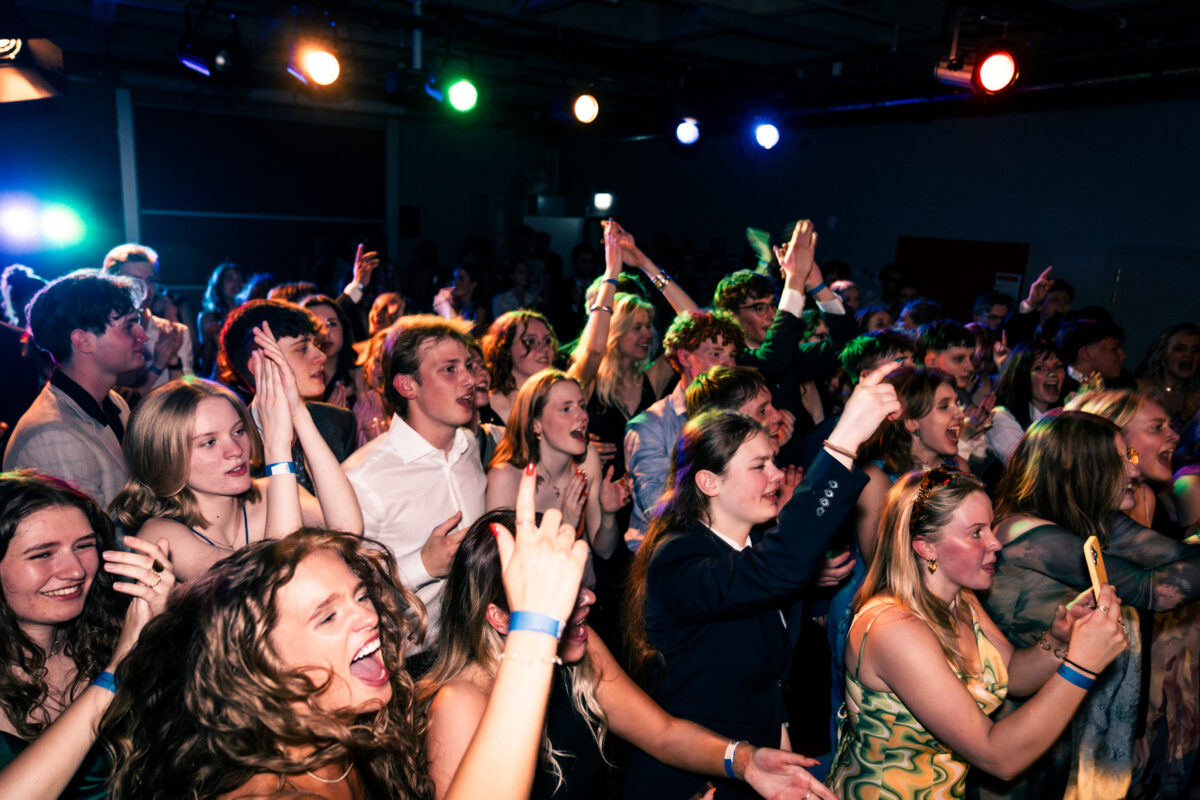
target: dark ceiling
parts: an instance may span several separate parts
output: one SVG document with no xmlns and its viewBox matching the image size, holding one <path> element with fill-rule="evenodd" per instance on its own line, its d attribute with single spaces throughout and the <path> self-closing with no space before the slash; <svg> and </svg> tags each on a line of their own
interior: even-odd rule
<svg viewBox="0 0 1200 800">
<path fill-rule="evenodd" d="M 600 129 L 621 137 L 655 132 L 682 114 L 694 115 L 713 130 L 729 129 L 756 114 L 776 114 L 786 122 L 810 124 L 904 114 L 957 114 L 1197 95 L 1200 91 L 1200 1 L 1121 2 L 1116 0 L 1001 0 L 963 4 L 917 0 L 424 0 L 409 2 L 349 0 L 321 5 L 227 0 L 31 0 L 14 4 L 23 18 L 41 29 L 64 50 L 67 70 L 72 79 L 110 81 L 171 103 L 245 111 L 305 106 L 359 113 L 445 114 L 423 91 L 427 79 L 469 71 L 480 89 L 480 104 L 474 115 L 494 124 L 532 130 L 556 125 L 566 98 L 590 87 L 601 103 Z M 988 102 L 933 80 L 933 65 L 948 49 L 957 22 L 960 47 L 968 49 L 1003 38 L 1022 58 L 1018 91 Z M 330 31 L 342 62 L 342 78 L 331 91 L 315 97 L 283 72 L 295 35 Z M 237 35 L 250 69 L 225 84 L 184 71 L 175 56 L 188 21 L 196 41 L 216 44 Z"/>
</svg>

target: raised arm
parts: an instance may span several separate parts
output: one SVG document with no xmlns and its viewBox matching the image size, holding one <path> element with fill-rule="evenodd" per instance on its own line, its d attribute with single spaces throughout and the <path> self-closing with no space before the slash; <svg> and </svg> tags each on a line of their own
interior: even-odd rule
<svg viewBox="0 0 1200 800">
<path fill-rule="evenodd" d="M 446 797 L 450 800 L 471 800 L 485 796 L 497 800 L 526 800 L 533 782 L 558 643 L 554 636 L 527 630 L 510 630 L 487 705 L 471 743 L 456 769 Z M 510 609 L 547 615 L 562 622 L 568 619 L 575 602 L 587 557 L 587 547 L 569 526 L 560 525 L 561 516 L 556 509 L 544 513 L 541 526 L 535 526 L 535 472 L 528 468 L 523 475 L 516 503 L 516 538 L 501 526 L 492 526 L 498 541 L 504 583 Z"/>
<path fill-rule="evenodd" d="M 65 790 L 96 741 L 98 723 L 112 700 L 114 691 L 92 682 L 41 735 L 0 771 L 0 797 L 28 800 L 55 800 Z M 132 579 L 113 583 L 113 589 L 131 597 L 115 652 L 105 671 L 111 675 L 134 644 L 144 624 L 162 611 L 175 580 L 170 564 L 169 547 L 165 539 L 152 543 L 126 536 L 131 552 L 104 550 L 104 569 L 111 574 Z"/>
<path fill-rule="evenodd" d="M 264 374 L 272 388 L 272 402 L 281 408 L 286 404 L 290 426 L 300 443 L 316 493 L 315 499 L 296 484 L 294 475 L 289 479 L 282 475 L 269 475 L 268 535 L 287 535 L 303 525 L 328 528 L 358 535 L 363 533 L 363 516 L 354 490 L 344 471 L 315 425 L 303 400 L 299 395 L 291 368 L 268 325 L 264 324 L 253 332 L 260 349 L 255 354 L 262 364 L 272 364 Z M 278 495 L 281 505 L 276 514 L 272 502 Z M 282 460 L 290 461 L 290 436 L 288 450 Z M 261 385 L 256 388 L 256 402 L 263 389 Z M 267 464 L 274 463 L 268 453 Z M 281 418 L 279 428 L 285 427 Z M 297 497 L 294 506 L 291 497 Z"/>
<path fill-rule="evenodd" d="M 638 248 L 632 235 L 617 226 L 619 237 L 618 241 L 626 262 L 642 271 L 651 282 L 661 293 L 677 314 L 693 310 L 699 307 L 689 295 Z"/>
<path fill-rule="evenodd" d="M 608 335 L 613 313 L 617 282 L 622 270 L 622 260 L 617 238 L 620 227 L 611 219 L 606 226 L 604 235 L 605 263 L 604 280 L 588 313 L 587 321 L 572 358 L 568 373 L 584 387 L 585 395 L 590 397 L 593 381 L 606 351 Z"/>
</svg>

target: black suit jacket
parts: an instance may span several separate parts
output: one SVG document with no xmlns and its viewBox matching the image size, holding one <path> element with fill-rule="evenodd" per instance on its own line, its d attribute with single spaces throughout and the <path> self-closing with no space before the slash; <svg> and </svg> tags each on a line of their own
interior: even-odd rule
<svg viewBox="0 0 1200 800">
<path fill-rule="evenodd" d="M 357 447 L 357 422 L 352 412 L 338 406 L 321 402 L 307 401 L 306 405 L 317 429 L 339 462 L 343 462 Z M 310 492 L 315 494 L 315 489 L 303 458 L 303 449 L 297 440 L 292 447 L 292 461 L 296 465 L 298 483 Z M 262 477 L 265 473 L 265 465 L 254 473 L 256 477 Z"/>
<path fill-rule="evenodd" d="M 781 726 L 787 720 L 782 689 L 802 612 L 797 606 L 798 591 L 814 577 L 823 562 L 828 540 L 852 508 L 868 477 L 860 470 L 848 471 L 823 451 L 811 464 L 804 479 L 780 515 L 778 525 L 747 549 L 736 552 L 698 521 L 663 543 L 653 556 L 648 573 L 646 616 L 649 639 L 662 655 L 662 663 L 647 682 L 646 690 L 668 713 L 709 727 L 721 735 L 763 746 L 779 747 Z M 675 770 L 637 751 L 631 759 L 626 780 L 625 798 L 685 799 L 700 789 L 707 778 Z M 729 782 L 718 790 L 719 797 L 757 797 L 745 785 Z"/>
</svg>

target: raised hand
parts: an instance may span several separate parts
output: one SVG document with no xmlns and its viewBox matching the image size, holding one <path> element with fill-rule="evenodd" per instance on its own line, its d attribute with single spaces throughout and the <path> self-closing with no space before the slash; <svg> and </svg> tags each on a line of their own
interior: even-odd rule
<svg viewBox="0 0 1200 800">
<path fill-rule="evenodd" d="M 819 271 L 815 281 L 811 281 L 810 278 L 815 266 L 814 256 L 817 239 L 817 235 L 811 221 L 805 219 L 798 222 L 794 228 L 790 241 L 783 247 L 774 247 L 773 250 L 785 280 L 785 287 L 798 289 L 816 285 L 820 283 Z"/>
<path fill-rule="evenodd" d="M 293 415 L 298 413 L 305 409 L 304 399 L 299 395 L 294 373 L 291 365 L 271 330 L 269 324 L 265 322 L 253 331 L 254 342 L 265 360 L 271 362 L 277 367 L 281 390 Z"/>
<path fill-rule="evenodd" d="M 608 220 L 604 228 L 603 240 L 605 259 L 605 277 L 614 278 L 622 272 L 624 255 L 619 241 L 622 230 L 615 220 Z"/>
<path fill-rule="evenodd" d="M 291 449 L 294 432 L 292 413 L 284 387 L 280 367 L 260 349 L 252 353 L 249 365 L 255 381 L 255 394 L 250 406 L 261 427 L 265 459 L 268 463 L 291 460 Z"/>
<path fill-rule="evenodd" d="M 132 649 L 144 625 L 163 610 L 176 580 L 171 564 L 169 541 L 164 537 L 153 543 L 127 535 L 123 541 L 133 551 L 103 550 L 104 570 L 113 575 L 133 579 L 114 582 L 113 590 L 132 596 L 114 652 L 113 661 L 117 662 Z"/>
<path fill-rule="evenodd" d="M 586 502 L 587 492 L 587 474 L 577 470 L 568 483 L 563 495 L 561 509 L 564 523 L 578 530 L 581 526 L 582 517 Z"/>
<path fill-rule="evenodd" d="M 1011 353 L 1011 349 L 1007 343 L 1007 331 L 1002 331 L 1000 338 L 995 341 L 993 345 L 993 361 L 997 371 L 1002 370 L 1006 361 Z"/>
<path fill-rule="evenodd" d="M 1040 308 L 1053 283 L 1053 279 L 1049 277 L 1053 267 L 1049 265 L 1031 285 L 1026 300 L 1029 305 L 1035 308 Z"/>
<path fill-rule="evenodd" d="M 799 754 L 770 748 L 755 748 L 745 768 L 743 778 L 760 796 L 774 800 L 800 800 L 818 798 L 825 800 L 839 800 L 832 792 L 810 774 L 805 768 L 817 765 L 817 761 Z"/>
<path fill-rule="evenodd" d="M 1129 646 L 1120 609 L 1121 602 L 1111 584 L 1103 584 L 1096 609 L 1074 623 L 1070 638 L 1070 658 L 1081 667 L 1094 673 L 1099 673 Z"/>
<path fill-rule="evenodd" d="M 884 419 L 898 416 L 902 409 L 893 385 L 882 382 L 886 376 L 900 365 L 890 360 L 863 377 L 848 400 L 840 420 L 828 438 L 829 441 L 843 448 L 854 451 L 874 433 Z"/>
<path fill-rule="evenodd" d="M 502 525 L 493 524 L 492 530 L 496 537 L 502 569 L 502 576 L 510 609 L 544 613 L 558 620 L 567 620 L 574 609 L 588 552 L 587 543 L 576 539 L 575 529 L 561 522 L 561 513 L 555 508 L 543 513 L 541 526 L 535 524 L 536 467 L 531 463 L 523 473 L 516 501 L 516 537 Z"/>
<path fill-rule="evenodd" d="M 997 401 L 995 392 L 989 392 L 978 404 L 968 409 L 961 433 L 962 440 L 968 440 L 991 427 L 992 421 L 992 413 Z"/>
<path fill-rule="evenodd" d="M 626 481 L 620 480 L 613 480 L 614 467 L 609 465 L 600 483 L 600 499 L 602 513 L 614 513 L 630 502 L 631 494 Z"/>
<path fill-rule="evenodd" d="M 378 267 L 380 260 L 378 253 L 374 251 L 363 253 L 364 244 L 359 242 L 356 252 L 354 263 L 354 281 L 364 286 L 368 284 L 371 278 L 373 271 Z"/>
</svg>

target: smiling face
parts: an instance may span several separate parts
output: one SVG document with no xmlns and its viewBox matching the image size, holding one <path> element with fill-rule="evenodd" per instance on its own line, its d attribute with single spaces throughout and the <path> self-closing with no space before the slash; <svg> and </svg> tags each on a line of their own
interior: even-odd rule
<svg viewBox="0 0 1200 800">
<path fill-rule="evenodd" d="M 327 305 L 314 305 L 308 308 L 323 323 L 323 330 L 320 339 L 320 348 L 330 362 L 335 360 L 343 347 L 345 333 L 342 328 L 340 320 L 335 310 Z"/>
<path fill-rule="evenodd" d="M 490 376 L 481 352 L 476 346 L 469 349 L 473 362 L 472 373 L 474 377 L 475 397 L 475 408 L 484 408 L 490 404 Z"/>
<path fill-rule="evenodd" d="M 1165 365 L 1167 373 L 1176 381 L 1185 382 L 1189 380 L 1195 375 L 1197 367 L 1200 362 L 1200 338 L 1191 333 L 1181 333 L 1173 337 L 1168 346 Z"/>
<path fill-rule="evenodd" d="M 964 390 L 969 384 L 973 369 L 971 360 L 974 352 L 973 348 L 969 347 L 952 346 L 944 350 L 935 352 L 931 351 L 925 354 L 925 365 L 929 367 L 935 367 L 945 372 L 953 378 L 957 387 Z"/>
<path fill-rule="evenodd" d="M 581 586 L 575 608 L 564 629 L 558 650 L 559 656 L 565 664 L 575 663 L 582 659 L 586 652 L 588 633 L 586 622 L 591 606 L 596 602 L 596 597 L 592 591 L 585 586 Z"/>
<path fill-rule="evenodd" d="M 278 341 L 294 374 L 298 391 L 301 397 L 306 400 L 319 399 L 324 395 L 325 389 L 324 366 L 328 358 L 318 345 L 315 337 L 310 334 L 297 337 L 279 337 Z"/>
<path fill-rule="evenodd" d="M 618 351 L 632 360 L 637 361 L 644 360 L 648 355 L 653 339 L 653 331 L 649 314 L 640 309 L 633 312 L 636 317 L 630 330 L 623 335 L 618 343 Z"/>
<path fill-rule="evenodd" d="M 958 435 L 964 416 L 955 391 L 948 383 L 942 383 L 935 390 L 932 410 L 919 420 L 906 420 L 905 423 L 914 438 L 914 449 L 924 446 L 937 455 L 949 457 L 956 456 L 958 451 Z M 922 455 L 914 451 L 914 455 Z"/>
<path fill-rule="evenodd" d="M 773 454 L 777 455 L 781 447 L 780 437 L 782 432 L 783 415 L 774 407 L 770 392 L 765 388 L 760 388 L 756 396 L 740 406 L 737 410 L 760 423 L 768 433 Z"/>
<path fill-rule="evenodd" d="M 541 436 L 541 447 L 549 447 L 574 456 L 582 455 L 587 452 L 588 442 L 586 401 L 580 387 L 572 380 L 560 380 L 549 389 L 541 415 L 533 421 L 533 431 Z"/>
<path fill-rule="evenodd" d="M 224 496 L 237 496 L 250 489 L 252 482 L 248 466 L 251 450 L 250 434 L 246 430 L 241 417 L 228 400 L 217 397 L 207 397 L 197 404 L 190 440 L 188 486 L 194 493 Z"/>
<path fill-rule="evenodd" d="M 764 433 L 756 433 L 741 445 L 727 464 L 723 473 L 715 478 L 715 493 L 702 488 L 710 497 L 710 515 L 714 527 L 725 533 L 736 533 L 735 528 L 767 522 L 776 516 L 778 496 L 783 474 L 773 463 L 773 451 L 769 438 Z M 706 471 L 697 474 L 697 480 L 702 481 Z"/>
<path fill-rule="evenodd" d="M 747 297 L 741 305 L 737 306 L 734 312 L 744 331 L 748 343 L 759 345 L 765 340 L 767 332 L 774 318 L 777 304 L 775 297 Z"/>
<path fill-rule="evenodd" d="M 915 538 L 913 546 L 919 557 L 928 562 L 932 556 L 937 559 L 937 571 L 931 574 L 921 570 L 932 591 L 943 599 L 954 596 L 960 588 L 985 590 L 991 587 L 995 569 L 996 557 L 1001 545 L 992 532 L 993 510 L 989 497 L 984 492 L 971 492 L 953 513 L 948 523 L 929 539 Z"/>
<path fill-rule="evenodd" d="M 51 506 L 31 513 L 18 523 L 4 557 L 0 562 L 0 584 L 5 602 L 21 628 L 29 634 L 38 627 L 54 627 L 71 621 L 83 612 L 86 597 L 99 566 L 98 540 L 83 512 L 72 506 Z"/>
<path fill-rule="evenodd" d="M 682 381 L 685 386 L 690 385 L 696 376 L 715 366 L 723 366 L 732 367 L 736 365 L 734 358 L 734 348 L 732 344 L 725 343 L 723 337 L 719 336 L 715 339 L 706 339 L 693 351 L 681 350 L 675 355 L 682 369 L 681 374 Z"/>
<path fill-rule="evenodd" d="M 1063 390 L 1066 373 L 1066 369 L 1061 359 L 1051 353 L 1047 353 L 1037 356 L 1033 361 L 1030 372 L 1031 390 L 1031 399 L 1035 406 L 1043 411 L 1058 403 Z"/>
<path fill-rule="evenodd" d="M 1138 453 L 1138 464 L 1142 474 L 1146 479 L 1158 483 L 1169 481 L 1173 474 L 1171 460 L 1179 438 L 1169 423 L 1168 415 L 1161 405 L 1153 401 L 1147 400 L 1131 422 L 1123 430 L 1127 445 Z"/>
<path fill-rule="evenodd" d="M 530 319 L 511 344 L 513 363 L 512 373 L 516 379 L 517 389 L 526 378 L 552 365 L 556 352 L 556 344 L 553 336 L 547 326 L 539 320 Z"/>
<path fill-rule="evenodd" d="M 291 580 L 279 588 L 274 599 L 279 619 L 270 635 L 271 645 L 285 669 L 305 671 L 318 685 L 329 679 L 329 686 L 318 696 L 317 706 L 325 711 L 382 707 L 392 698 L 390 676 L 379 651 L 379 616 L 362 582 L 338 555 L 329 551 L 317 551 L 308 555 L 297 565 Z"/>
</svg>

